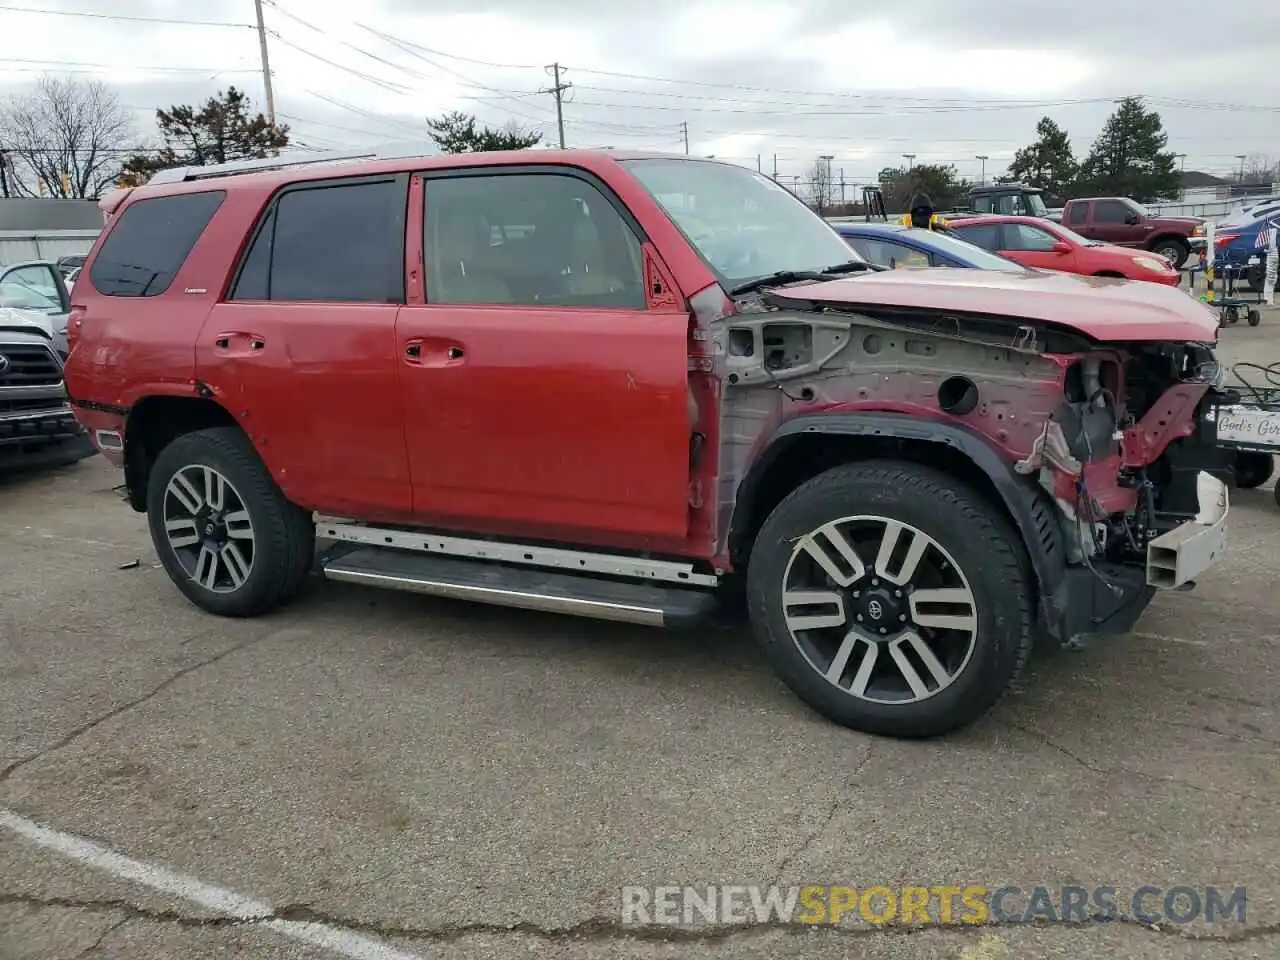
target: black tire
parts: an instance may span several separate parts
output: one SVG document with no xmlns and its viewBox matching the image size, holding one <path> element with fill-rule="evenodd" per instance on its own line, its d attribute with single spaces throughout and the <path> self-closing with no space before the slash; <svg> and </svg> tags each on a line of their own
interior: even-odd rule
<svg viewBox="0 0 1280 960">
<path fill-rule="evenodd" d="M 1025 547 L 1003 515 L 982 496 L 945 473 L 923 466 L 896 461 L 869 461 L 833 468 L 797 488 L 779 504 L 763 525 L 751 552 L 747 573 L 749 614 L 766 658 L 794 693 L 829 720 L 868 733 L 905 738 L 936 737 L 968 725 L 992 708 L 1021 673 L 1033 643 L 1033 591 Z M 827 680 L 810 661 L 787 626 L 783 597 L 788 566 L 802 539 L 828 522 L 855 515 L 871 515 L 908 524 L 940 545 L 953 560 L 974 598 L 977 629 L 966 659 L 949 684 L 911 703 L 887 703 L 861 698 Z M 839 615 L 853 616 L 845 606 Z"/>
<path fill-rule="evenodd" d="M 1189 245 L 1182 241 L 1175 238 L 1166 238 L 1158 241 L 1151 247 L 1151 252 L 1164 257 L 1172 263 L 1175 269 L 1180 269 L 1190 253 Z"/>
<path fill-rule="evenodd" d="M 1252 489 L 1261 486 L 1272 476 L 1274 469 L 1274 462 L 1272 454 L 1252 451 L 1238 451 L 1234 468 L 1235 485 L 1242 489 Z"/>
<path fill-rule="evenodd" d="M 162 565 L 180 591 L 195 605 L 212 614 L 230 617 L 251 617 L 265 614 L 289 601 L 300 591 L 311 569 L 315 546 L 314 525 L 309 514 L 288 501 L 270 475 L 245 434 L 235 427 L 216 427 L 181 435 L 161 451 L 152 467 L 148 483 L 147 510 L 150 535 Z M 183 564 L 165 529 L 166 490 L 176 474 L 188 467 L 210 467 L 224 477 L 240 499 L 252 525 L 253 553 L 250 569 L 242 584 L 228 592 L 215 592 L 196 582 Z"/>
</svg>

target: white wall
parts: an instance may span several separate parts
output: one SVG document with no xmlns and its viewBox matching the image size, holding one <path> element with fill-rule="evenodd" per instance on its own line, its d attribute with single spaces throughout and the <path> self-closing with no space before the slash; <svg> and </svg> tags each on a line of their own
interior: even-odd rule
<svg viewBox="0 0 1280 960">
<path fill-rule="evenodd" d="M 29 260 L 55 260 L 63 256 L 86 255 L 100 232 L 96 230 L 61 230 L 57 231 L 0 231 L 0 263 L 5 264 Z"/>
</svg>

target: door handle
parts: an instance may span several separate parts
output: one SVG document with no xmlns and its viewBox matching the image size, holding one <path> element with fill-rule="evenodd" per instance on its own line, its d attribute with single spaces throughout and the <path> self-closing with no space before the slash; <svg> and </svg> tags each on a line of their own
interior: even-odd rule
<svg viewBox="0 0 1280 960">
<path fill-rule="evenodd" d="M 461 361 L 465 355 L 465 348 L 455 341 L 442 338 L 425 338 L 405 343 L 404 348 L 405 362 L 412 365 L 427 367 L 440 367 L 453 365 Z"/>
<path fill-rule="evenodd" d="M 258 335 L 241 332 L 224 332 L 217 335 L 214 342 L 217 349 L 221 351 L 231 351 L 234 345 L 236 352 L 247 352 L 256 353 L 265 349 L 265 338 Z"/>
</svg>

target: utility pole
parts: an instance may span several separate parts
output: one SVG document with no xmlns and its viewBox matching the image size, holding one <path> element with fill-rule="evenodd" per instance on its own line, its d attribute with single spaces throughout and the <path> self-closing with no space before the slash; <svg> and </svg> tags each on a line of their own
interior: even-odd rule
<svg viewBox="0 0 1280 960">
<path fill-rule="evenodd" d="M 562 82 L 561 78 L 562 66 L 557 62 L 545 68 L 552 73 L 554 80 L 554 86 L 540 92 L 553 94 L 555 99 L 560 148 L 565 150 L 566 146 L 563 113 L 563 94 L 573 86 L 569 83 Z"/>
<path fill-rule="evenodd" d="M 7 169 L 8 163 L 8 154 L 2 149 L 0 149 L 0 196 L 6 198 L 10 198 Z"/>
<path fill-rule="evenodd" d="M 681 121 L 680 126 L 681 135 L 683 140 L 684 151 L 687 156 L 690 152 L 688 134 L 688 125 L 686 121 Z"/>
<path fill-rule="evenodd" d="M 989 159 L 989 155 L 978 155 L 974 157 L 982 162 L 981 171 L 982 169 L 981 178 L 981 185 L 985 186 L 985 162 Z"/>
<path fill-rule="evenodd" d="M 762 172 L 762 158 L 760 154 L 757 154 L 757 172 L 760 173 Z"/>
<path fill-rule="evenodd" d="M 263 0 L 254 0 L 260 49 L 260 54 L 268 118 L 272 126 L 276 127 L 276 117 L 274 99 L 269 61 L 267 40 L 263 14 Z"/>
<path fill-rule="evenodd" d="M 840 196 L 842 205 L 846 204 L 846 196 L 845 191 L 846 185 L 845 176 L 843 168 L 840 168 Z"/>
<path fill-rule="evenodd" d="M 1185 160 L 1187 155 L 1184 153 L 1179 153 L 1174 156 L 1180 161 L 1179 175 L 1180 187 L 1180 200 L 1185 200 L 1186 189 L 1185 182 Z"/>
<path fill-rule="evenodd" d="M 776 182 L 778 178 L 778 157 L 776 153 L 773 156 L 773 172 L 772 179 Z"/>
</svg>

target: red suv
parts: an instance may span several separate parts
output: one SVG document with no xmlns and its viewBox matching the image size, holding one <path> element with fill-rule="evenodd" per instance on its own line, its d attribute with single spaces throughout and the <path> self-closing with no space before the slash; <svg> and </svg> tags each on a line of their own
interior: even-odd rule
<svg viewBox="0 0 1280 960">
<path fill-rule="evenodd" d="M 259 615 L 294 597 L 310 573 L 318 539 L 324 578 L 643 624 L 695 623 L 724 598 L 743 597 L 766 656 L 794 691 L 827 717 L 857 729 L 903 736 L 935 735 L 971 721 L 993 705 L 1021 668 L 1037 632 L 1068 644 L 1087 634 L 1127 631 L 1158 588 L 1183 588 L 1221 556 L 1228 476 L 1209 416 L 1221 382 L 1212 347 L 1218 323 L 1207 307 L 1177 291 L 1143 283 L 1095 289 L 1082 277 L 960 270 L 882 272 L 855 257 L 836 232 L 769 177 L 725 162 L 609 152 L 528 151 L 439 157 L 358 157 L 271 161 L 173 171 L 102 201 L 110 219 L 74 288 L 67 383 L 79 416 L 107 458 L 123 468 L 129 504 L 147 515 L 158 556 L 180 591 L 206 611 L 231 616 Z"/>
</svg>

